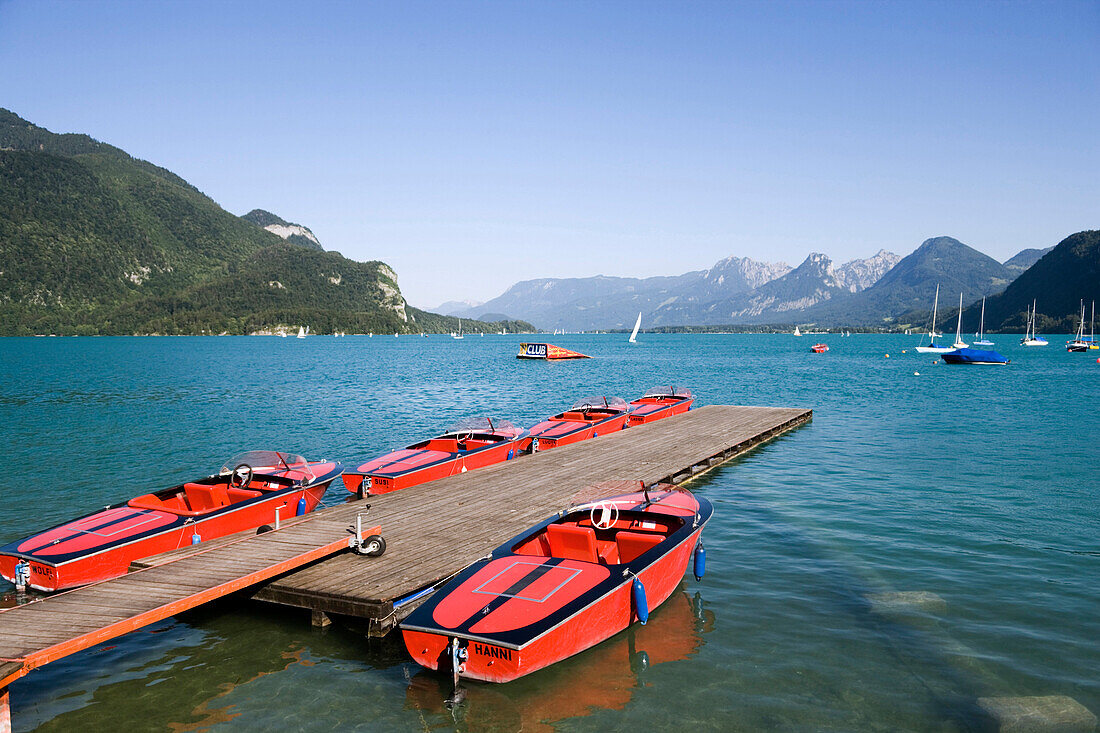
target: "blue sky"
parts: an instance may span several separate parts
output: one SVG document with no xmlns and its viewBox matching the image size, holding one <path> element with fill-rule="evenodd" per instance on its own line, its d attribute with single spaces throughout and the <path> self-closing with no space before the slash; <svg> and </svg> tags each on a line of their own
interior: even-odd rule
<svg viewBox="0 0 1100 733">
<path fill-rule="evenodd" d="M 56 132 L 84 132 L 177 172 L 234 214 L 260 207 L 311 227 L 325 247 L 359 260 L 380 259 L 395 267 L 403 293 L 416 306 L 494 297 L 519 279 L 597 275 L 648 276 L 702 269 L 729 255 L 797 264 L 811 251 L 825 252 L 838 263 L 885 248 L 904 255 L 930 236 L 951 235 L 1002 261 L 1024 247 L 1048 247 L 1074 231 L 1100 227 L 1100 3 L 433 2 L 429 3 L 47 2 L 0 0 L 0 105 Z"/>
</svg>

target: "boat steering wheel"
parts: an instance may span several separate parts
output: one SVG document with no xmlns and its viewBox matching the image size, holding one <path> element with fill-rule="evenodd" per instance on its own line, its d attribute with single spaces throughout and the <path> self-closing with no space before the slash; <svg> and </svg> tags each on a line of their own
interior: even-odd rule
<svg viewBox="0 0 1100 733">
<path fill-rule="evenodd" d="M 598 529 L 605 530 L 610 528 L 616 524 L 619 518 L 619 511 L 617 507 L 613 502 L 605 501 L 601 501 L 590 508 L 590 520 L 593 526 Z M 597 518 L 597 511 L 599 514 Z"/>
<path fill-rule="evenodd" d="M 235 467 L 229 476 L 228 482 L 230 487 L 235 488 L 246 488 L 251 484 L 254 474 L 253 468 L 249 464 L 242 463 Z"/>
</svg>

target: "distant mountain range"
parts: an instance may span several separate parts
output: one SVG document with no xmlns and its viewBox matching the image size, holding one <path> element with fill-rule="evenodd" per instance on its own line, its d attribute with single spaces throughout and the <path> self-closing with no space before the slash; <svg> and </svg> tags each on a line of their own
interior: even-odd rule
<svg viewBox="0 0 1100 733">
<path fill-rule="evenodd" d="M 516 284 L 500 296 L 476 307 L 453 310 L 453 314 L 476 319 L 485 314 L 516 314 L 546 330 L 561 328 L 576 330 L 629 327 L 641 311 L 646 328 L 664 325 L 764 322 L 842 294 L 856 293 L 875 281 L 900 258 L 882 250 L 871 258 L 854 260 L 834 269 L 827 256 L 813 253 L 798 269 L 783 263 L 758 262 L 749 258 L 729 257 L 707 269 L 674 276 L 639 279 L 601 276 L 586 278 L 528 280 Z"/>
<path fill-rule="evenodd" d="M 708 270 L 645 279 L 605 277 L 530 280 L 517 283 L 497 298 L 477 306 L 456 308 L 450 312 L 471 319 L 490 312 L 495 319 L 507 314 L 528 320 L 545 330 L 560 328 L 574 330 L 629 328 L 640 310 L 645 328 L 699 325 L 801 324 L 834 327 L 847 326 L 898 327 L 927 322 L 937 284 L 941 294 L 941 313 L 949 313 L 960 292 L 966 305 L 1004 290 L 1017 276 L 1053 249 L 1026 249 L 1003 264 L 953 238 L 943 236 L 926 240 L 906 258 L 883 250 L 866 259 L 856 259 L 836 267 L 826 255 L 812 252 L 796 269 L 784 263 L 766 263 L 738 257 L 725 258 Z"/>
<path fill-rule="evenodd" d="M 457 329 L 457 320 L 411 308 L 401 295 L 394 271 L 382 262 L 355 262 L 335 252 L 324 252 L 310 230 L 258 209 L 243 218 L 227 212 L 173 172 L 130 156 L 122 150 L 79 134 L 55 134 L 0 108 L 0 334 L 250 333 L 309 324 L 314 332 L 447 332 Z M 470 324 L 465 330 L 530 330 L 530 324 Z"/>
</svg>

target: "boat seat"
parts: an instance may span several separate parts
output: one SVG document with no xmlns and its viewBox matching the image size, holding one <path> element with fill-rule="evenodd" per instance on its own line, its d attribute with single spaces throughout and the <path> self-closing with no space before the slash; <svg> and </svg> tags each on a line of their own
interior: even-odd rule
<svg viewBox="0 0 1100 733">
<path fill-rule="evenodd" d="M 616 536 L 620 562 L 624 563 L 632 561 L 660 543 L 664 539 L 662 535 L 627 531 L 619 531 Z"/>
<path fill-rule="evenodd" d="M 185 494 L 192 511 L 208 511 L 220 508 L 230 503 L 226 487 L 222 485 L 207 485 L 192 483 L 184 483 Z"/>
<path fill-rule="evenodd" d="M 549 524 L 546 533 L 549 544 L 551 557 L 562 558 L 594 563 L 598 562 L 597 544 L 595 532 L 592 528 L 557 524 Z"/>
<path fill-rule="evenodd" d="M 230 487 L 227 492 L 229 503 L 235 503 L 262 496 L 262 492 L 257 490 L 241 488 L 236 488 Z"/>
</svg>

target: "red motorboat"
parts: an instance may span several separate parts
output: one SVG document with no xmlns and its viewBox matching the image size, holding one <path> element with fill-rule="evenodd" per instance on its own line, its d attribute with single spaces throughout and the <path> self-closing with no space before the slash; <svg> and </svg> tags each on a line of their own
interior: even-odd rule
<svg viewBox="0 0 1100 733">
<path fill-rule="evenodd" d="M 576 442 L 625 428 L 627 418 L 631 408 L 622 398 L 599 396 L 585 398 L 577 401 L 569 410 L 553 416 L 537 424 L 530 429 L 531 449 L 536 451 Z"/>
<path fill-rule="evenodd" d="M 438 437 L 423 441 L 366 462 L 344 473 L 343 481 L 348 491 L 362 495 L 386 493 L 436 479 L 512 459 L 520 453 L 527 432 L 504 420 L 497 420 L 486 417 L 476 417 L 463 420 Z"/>
<path fill-rule="evenodd" d="M 400 624 L 407 649 L 416 662 L 431 669 L 450 671 L 457 686 L 459 677 L 505 683 L 588 649 L 630 626 L 636 620 L 646 623 L 650 611 L 660 605 L 677 587 L 694 552 L 696 578 L 702 577 L 706 558 L 697 539 L 714 510 L 708 500 L 668 485 L 583 505 L 553 516 L 515 538 L 460 573 Z"/>
<path fill-rule="evenodd" d="M 633 426 L 643 424 L 673 415 L 680 414 L 689 410 L 693 402 L 692 392 L 688 389 L 670 385 L 656 387 L 646 392 L 642 398 L 630 402 L 632 409 L 628 418 L 628 425 Z"/>
<path fill-rule="evenodd" d="M 814 344 L 811 348 L 812 353 L 824 353 L 830 350 L 829 349 L 828 345 L 823 343 Z"/>
<path fill-rule="evenodd" d="M 56 591 L 124 575 L 132 561 L 193 544 L 310 512 L 316 507 L 330 484 L 342 471 L 341 464 L 333 462 L 309 462 L 300 455 L 270 451 L 245 451 L 226 462 L 218 474 L 140 496 L 0 547 L 0 575 L 19 586 L 21 580 L 37 590 Z"/>
</svg>

